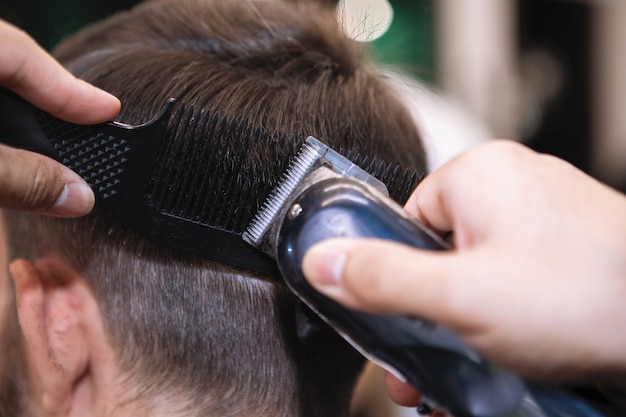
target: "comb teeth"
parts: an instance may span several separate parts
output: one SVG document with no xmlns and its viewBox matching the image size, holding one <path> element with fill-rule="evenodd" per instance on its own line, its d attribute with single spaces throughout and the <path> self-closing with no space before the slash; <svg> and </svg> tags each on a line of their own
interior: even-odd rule
<svg viewBox="0 0 626 417">
<path fill-rule="evenodd" d="M 243 234 L 243 239 L 257 248 L 260 240 L 270 226 L 272 222 L 284 203 L 298 186 L 322 155 L 320 149 L 307 143 L 305 143 L 289 168 L 283 176 L 283 180 L 280 184 L 265 201 L 261 209 Z"/>
<path fill-rule="evenodd" d="M 243 233 L 255 218 L 270 194 L 275 189 L 303 144 L 303 139 L 268 130 L 241 120 L 224 116 L 219 113 L 195 106 L 185 106 L 180 103 L 170 119 L 165 136 L 154 163 L 145 193 L 151 205 L 164 214 L 239 235 Z M 377 158 L 366 158 L 354 152 L 346 152 L 340 148 L 341 153 L 386 184 L 391 197 L 402 205 L 416 184 L 418 177 L 414 172 L 401 170 L 397 165 Z"/>
<path fill-rule="evenodd" d="M 146 192 L 151 203 L 160 211 L 166 214 L 234 233 L 241 233 L 251 220 L 263 200 L 271 191 L 302 143 L 295 138 L 273 133 L 240 120 L 230 119 L 217 113 L 190 106 L 186 109 L 181 105 L 171 120 L 162 146 L 157 157 Z M 255 149 L 261 149 L 265 156 L 247 150 L 253 142 Z M 246 162 L 258 158 L 267 164 Z M 272 158 L 271 155 L 281 155 L 281 158 Z"/>
</svg>

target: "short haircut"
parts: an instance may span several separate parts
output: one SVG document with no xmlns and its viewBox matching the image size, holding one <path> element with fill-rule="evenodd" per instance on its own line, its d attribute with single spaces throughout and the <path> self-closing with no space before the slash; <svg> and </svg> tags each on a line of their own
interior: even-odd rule
<svg viewBox="0 0 626 417">
<path fill-rule="evenodd" d="M 328 416 L 347 414 L 350 393 L 363 362 L 361 357 L 332 331 L 325 330 L 308 345 L 298 341 L 294 321 L 296 301 L 283 284 L 209 260 L 183 254 L 153 244 L 134 234 L 98 207 L 85 218 L 67 220 L 14 212 L 6 214 L 12 257 L 33 258 L 51 251 L 68 259 L 85 276 L 98 301 L 117 356 L 133 387 L 125 401 L 154 396 L 181 399 L 187 415 Z M 119 120 L 128 123 L 144 122 L 156 114 L 169 96 L 296 137 L 314 136 L 333 147 L 354 151 L 414 170 L 425 171 L 424 153 L 417 128 L 381 74 L 365 59 L 361 46 L 347 39 L 338 26 L 332 8 L 275 1 L 153 0 L 92 26 L 63 42 L 55 52 L 58 59 L 82 78 L 118 96 L 123 104 Z M 287 157 L 279 154 L 246 161 L 250 164 L 272 164 Z M 20 391 L 18 378 L 15 386 L 0 380 L 0 400 L 9 390 Z M 8 324 L 14 343 L 18 342 L 13 314 Z M 256 143 L 249 144 L 248 154 L 263 154 Z M 15 360 L 4 369 L 20 372 Z"/>
</svg>

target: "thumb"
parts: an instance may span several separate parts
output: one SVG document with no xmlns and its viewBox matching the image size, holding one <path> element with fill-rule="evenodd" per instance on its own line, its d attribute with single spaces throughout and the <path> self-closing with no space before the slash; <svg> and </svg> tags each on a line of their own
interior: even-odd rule
<svg viewBox="0 0 626 417">
<path fill-rule="evenodd" d="M 74 217 L 88 213 L 94 205 L 94 196 L 92 190 L 76 173 L 47 157 L 33 153 L 0 145 L 0 207 L 12 209 L 19 209 L 63 217 Z"/>
<path fill-rule="evenodd" d="M 305 255 L 303 262 L 303 271 L 308 280 L 317 290 L 347 307 L 376 313 L 414 315 L 433 320 L 441 320 L 441 305 L 449 300 L 455 287 L 451 282 L 453 278 L 456 260 L 452 252 L 424 251 L 394 242 L 371 239 L 330 239 L 313 246 Z"/>
</svg>

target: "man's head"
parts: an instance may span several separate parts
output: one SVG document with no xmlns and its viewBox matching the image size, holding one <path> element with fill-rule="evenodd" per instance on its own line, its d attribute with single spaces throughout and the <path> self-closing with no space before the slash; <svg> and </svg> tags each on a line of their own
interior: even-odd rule
<svg viewBox="0 0 626 417">
<path fill-rule="evenodd" d="M 360 357 L 332 332 L 325 329 L 307 345 L 296 336 L 296 300 L 279 281 L 157 246 L 134 234 L 98 207 L 91 215 L 76 220 L 54 219 L 19 213 L 7 214 L 12 259 L 23 258 L 12 263 L 16 297 L 5 331 L 11 351 L 0 369 L 13 377 L 0 379 L 0 401 L 13 394 L 15 409 L 29 407 L 40 413 L 113 414 L 187 415 L 328 416 L 345 414 L 353 384 L 363 362 Z M 123 101 L 120 122 L 142 123 L 154 116 L 168 96 L 295 137 L 316 136 L 327 144 L 418 170 L 425 169 L 424 154 L 415 127 L 383 78 L 363 60 L 357 45 L 345 39 L 336 25 L 332 11 L 311 6 L 268 1 L 171 0 L 149 2 L 89 28 L 64 42 L 56 51 L 57 58 L 79 76 L 117 95 Z M 286 154 L 268 154 L 260 143 L 249 143 L 244 162 L 233 158 L 240 171 L 256 170 L 284 161 Z M 232 180 L 224 192 L 235 193 L 245 185 Z M 0 404 L 0 415 L 16 413 L 6 405 Z M 267 180 L 260 175 L 257 184 L 244 184 L 254 187 Z M 188 169 L 189 161 L 182 160 L 179 167 Z"/>
</svg>

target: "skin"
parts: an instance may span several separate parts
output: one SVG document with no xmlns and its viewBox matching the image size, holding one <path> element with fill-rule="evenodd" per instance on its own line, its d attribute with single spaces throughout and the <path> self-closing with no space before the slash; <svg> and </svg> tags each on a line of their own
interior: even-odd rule
<svg viewBox="0 0 626 417">
<path fill-rule="evenodd" d="M 120 110 L 119 99 L 76 78 L 67 71 L 24 32 L 0 19 L 0 87 L 11 90 L 42 109 L 62 119 L 76 123 L 97 123 L 112 119 Z M 74 172 L 49 158 L 33 153 L 15 149 L 0 144 L 0 208 L 22 209 L 56 216 L 71 217 L 87 214 L 93 207 L 95 199 L 90 187 Z M 2 320 L 7 300 L 5 295 L 9 292 L 7 274 L 3 271 L 0 275 L 0 320 Z M 6 250 L 4 240 L 0 239 L 0 265 L 6 265 Z M 0 234 L 3 234 L 3 227 L 0 223 Z"/>
<path fill-rule="evenodd" d="M 67 71 L 24 32 L 0 19 L 0 86 L 11 90 L 38 107 L 62 119 L 75 123 L 90 124 L 102 122 L 114 118 L 120 110 L 120 101 L 111 95 L 76 78 Z M 76 174 L 67 168 L 46 157 L 0 145 L 0 207 L 27 210 L 56 216 L 71 217 L 87 214 L 92 208 L 94 203 L 94 196 L 88 185 Z"/>
<path fill-rule="evenodd" d="M 455 331 L 472 346 L 494 361 L 528 377 L 560 381 L 587 380 L 622 384 L 626 377 L 626 228 L 626 197 L 553 156 L 539 154 L 513 142 L 492 141 L 456 158 L 426 178 L 407 202 L 406 210 L 435 231 L 448 233 L 454 249 L 446 253 L 429 253 L 394 243 L 372 240 L 330 240 L 313 247 L 304 258 L 304 272 L 312 284 L 321 292 L 349 307 L 372 312 L 411 315 L 430 319 Z M 416 404 L 419 394 L 390 378 L 388 389 L 393 398 L 406 405 Z"/>
</svg>

